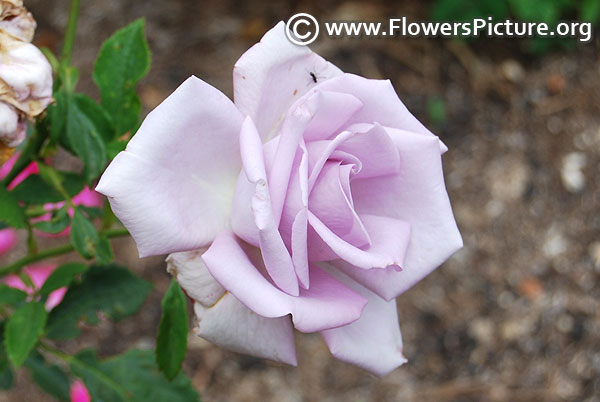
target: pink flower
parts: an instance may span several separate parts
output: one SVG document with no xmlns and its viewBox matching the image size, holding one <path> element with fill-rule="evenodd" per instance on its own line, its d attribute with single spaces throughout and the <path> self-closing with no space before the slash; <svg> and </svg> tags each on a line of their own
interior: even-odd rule
<svg viewBox="0 0 600 402">
<path fill-rule="evenodd" d="M 441 157 L 447 147 L 411 115 L 399 99 L 389 81 L 372 80 L 344 73 L 307 48 L 288 43 L 281 22 L 240 58 L 234 68 L 234 104 L 218 90 L 192 76 L 148 116 L 124 152 L 119 154 L 104 173 L 96 190 L 108 196 L 114 211 L 135 238 L 141 256 L 170 253 L 168 267 L 194 302 L 198 335 L 229 349 L 296 365 L 293 328 L 303 332 L 321 332 L 333 355 L 382 376 L 405 362 L 394 298 L 423 278 L 463 245 L 444 185 Z"/>
<path fill-rule="evenodd" d="M 30 287 L 21 280 L 18 275 L 9 275 L 2 279 L 2 282 L 9 286 L 23 291 L 31 295 L 42 287 L 46 280 L 57 267 L 55 264 L 42 264 L 38 265 L 28 266 L 23 269 L 23 272 L 28 275 L 35 288 Z M 67 290 L 66 286 L 61 288 L 57 289 L 49 294 L 45 304 L 46 310 L 50 311 L 61 302 Z"/>
<path fill-rule="evenodd" d="M 0 229 L 0 255 L 1 255 L 7 252 L 15 246 L 18 240 L 18 238 L 15 230 L 11 228 Z"/>
<path fill-rule="evenodd" d="M 31 162 L 28 166 L 19 173 L 8 186 L 7 189 L 11 190 L 25 180 L 29 175 L 34 174 L 39 174 L 39 168 L 35 162 Z M 3 179 L 7 175 L 8 175 L 19 157 L 19 153 L 14 153 L 5 163 L 1 165 L 0 170 L 0 179 Z"/>
<path fill-rule="evenodd" d="M 90 402 L 91 398 L 89 393 L 84 383 L 80 380 L 75 380 L 71 386 L 70 391 L 70 396 L 71 402 Z"/>
</svg>

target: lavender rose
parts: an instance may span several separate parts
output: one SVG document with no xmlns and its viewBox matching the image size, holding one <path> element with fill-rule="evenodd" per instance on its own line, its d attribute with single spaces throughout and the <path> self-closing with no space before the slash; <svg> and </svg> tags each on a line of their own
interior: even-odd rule
<svg viewBox="0 0 600 402">
<path fill-rule="evenodd" d="M 462 246 L 444 184 L 440 156 L 447 148 L 406 110 L 389 81 L 371 80 L 345 73 L 306 48 L 288 43 L 281 22 L 240 58 L 234 68 L 234 104 L 218 90 L 192 76 L 148 116 L 124 152 L 119 154 L 105 172 L 96 190 L 108 196 L 114 211 L 135 238 L 141 256 L 169 253 L 168 267 L 194 302 L 198 335 L 229 349 L 296 365 L 293 328 L 303 332 L 321 332 L 333 355 L 382 376 L 405 362 L 394 298 L 415 284 Z"/>
</svg>

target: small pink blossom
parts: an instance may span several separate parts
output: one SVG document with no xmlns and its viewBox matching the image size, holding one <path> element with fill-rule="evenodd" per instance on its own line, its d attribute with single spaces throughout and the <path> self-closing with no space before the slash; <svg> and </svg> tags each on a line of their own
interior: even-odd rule
<svg viewBox="0 0 600 402">
<path fill-rule="evenodd" d="M 0 229 L 0 255 L 4 254 L 10 250 L 17 244 L 18 238 L 15 230 L 11 228 Z"/>
<path fill-rule="evenodd" d="M 50 275 L 58 266 L 54 264 L 40 264 L 25 267 L 23 271 L 31 280 L 34 287 L 32 288 L 22 281 L 18 275 L 9 275 L 3 278 L 2 282 L 9 286 L 23 291 L 30 295 L 39 290 Z M 61 288 L 57 289 L 49 294 L 45 304 L 46 310 L 50 311 L 61 302 L 67 290 L 66 286 Z"/>
<path fill-rule="evenodd" d="M 72 384 L 70 388 L 70 396 L 71 402 L 91 402 L 91 397 L 88 390 L 84 384 L 81 380 L 75 380 Z"/>
<path fill-rule="evenodd" d="M 334 356 L 382 376 L 405 362 L 395 298 L 426 276 L 463 245 L 444 184 L 441 156 L 448 148 L 406 109 L 389 81 L 373 80 L 345 73 L 305 47 L 293 45 L 287 39 L 281 22 L 238 60 L 234 68 L 234 101 L 195 76 L 188 79 L 148 116 L 125 150 L 115 157 L 96 188 L 110 199 L 113 210 L 135 239 L 141 256 L 169 253 L 168 268 L 194 302 L 198 335 L 232 350 L 296 365 L 294 330 L 320 333 Z"/>
<path fill-rule="evenodd" d="M 8 190 L 11 190 L 21 183 L 30 175 L 35 174 L 39 174 L 39 168 L 35 162 L 31 162 L 28 166 L 19 173 L 7 187 Z M 0 167 L 0 179 L 2 179 L 9 174 L 17 160 L 20 154 L 19 153 L 15 153 L 4 163 Z"/>
</svg>

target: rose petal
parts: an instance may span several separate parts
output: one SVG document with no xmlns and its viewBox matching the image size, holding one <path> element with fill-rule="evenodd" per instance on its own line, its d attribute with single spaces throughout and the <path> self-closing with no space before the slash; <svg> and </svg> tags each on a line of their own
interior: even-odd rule
<svg viewBox="0 0 600 402">
<path fill-rule="evenodd" d="M 305 144 L 301 141 L 300 146 L 300 150 L 297 154 L 294 162 L 290 179 L 287 189 L 286 198 L 283 207 L 282 216 L 279 227 L 279 231 L 286 246 L 291 252 L 294 268 L 300 284 L 306 289 L 308 289 L 310 280 L 309 275 L 308 255 L 307 248 L 307 231 L 308 225 L 307 216 L 308 194 L 308 159 Z"/>
<path fill-rule="evenodd" d="M 10 93 L 0 93 L 0 98 L 31 117 L 36 116 L 42 112 L 52 101 L 52 70 L 48 61 L 39 49 L 32 44 L 13 39 L 4 35 L 2 41 L 7 50 L 3 50 L 2 64 L 0 62 L 0 80 L 10 88 Z"/>
<path fill-rule="evenodd" d="M 197 335 L 213 343 L 233 351 L 273 360 L 296 366 L 297 364 L 294 341 L 293 327 L 289 316 L 285 316 L 273 318 L 267 318 L 256 314 L 241 303 L 230 293 L 227 293 L 213 306 L 208 308 L 199 303 L 194 303 L 194 309 L 198 322 L 197 327 L 193 329 Z"/>
<path fill-rule="evenodd" d="M 238 352 L 250 354 L 259 357 L 272 359 L 294 365 L 296 364 L 293 331 L 289 317 L 269 318 L 258 316 L 238 301 L 215 280 L 208 271 L 200 255 L 206 250 L 195 250 L 191 251 L 170 254 L 167 258 L 167 270 L 175 276 L 187 295 L 195 301 L 194 308 L 198 322 L 194 332 L 198 335 L 216 344 Z"/>
<path fill-rule="evenodd" d="M 243 114 L 248 115 L 252 118 L 264 142 L 273 137 L 276 129 L 292 104 L 315 85 L 310 74 L 314 73 L 320 83 L 334 76 L 342 74 L 339 69 L 306 47 L 295 45 L 288 41 L 284 32 L 285 24 L 280 22 L 263 36 L 262 40 L 245 52 L 235 64 L 233 74 L 235 104 Z"/>
<path fill-rule="evenodd" d="M 295 218 L 292 225 L 291 238 L 292 259 L 293 261 L 295 271 L 300 283 L 304 289 L 308 289 L 310 285 L 309 266 L 308 259 L 307 240 L 308 218 L 306 208 L 302 208 L 298 213 Z"/>
<path fill-rule="evenodd" d="M 326 162 L 317 180 L 309 198 L 309 211 L 315 215 L 323 224 L 340 238 L 356 247 L 363 247 L 371 244 L 371 240 L 368 233 L 360 219 L 354 210 L 351 199 L 351 194 L 346 192 L 345 189 L 349 191 L 349 185 L 344 186 L 341 181 L 349 183 L 349 179 L 351 166 L 339 166 L 339 162 Z"/>
<path fill-rule="evenodd" d="M 344 93 L 319 90 L 317 86 L 315 89 L 317 95 L 311 100 L 316 103 L 314 116 L 303 134 L 303 138 L 305 142 L 326 139 L 337 133 L 342 126 L 349 121 L 354 114 L 364 106 L 359 99 L 352 95 Z"/>
<path fill-rule="evenodd" d="M 424 125 L 411 114 L 399 98 L 390 81 L 369 79 L 351 74 L 347 73 L 327 81 L 320 86 L 320 90 L 340 92 L 353 95 L 362 102 L 363 107 L 353 115 L 348 124 L 360 123 L 378 123 L 384 126 L 399 128 L 404 130 L 435 137 Z M 443 153 L 447 148 L 440 140 L 439 145 Z"/>
<path fill-rule="evenodd" d="M 175 277 L 188 296 L 205 307 L 209 307 L 215 304 L 219 298 L 221 298 L 225 292 L 224 288 L 218 284 L 210 274 L 201 258 L 201 254 L 206 251 L 203 249 L 169 254 L 166 260 L 168 272 Z"/>
<path fill-rule="evenodd" d="M 259 135 L 250 117 L 247 117 L 242 126 L 240 137 L 240 146 L 244 170 L 248 179 L 256 188 L 251 200 L 252 210 L 258 230 L 260 248 L 267 272 L 279 288 L 289 294 L 295 296 L 299 295 L 298 279 L 296 275 L 291 257 L 278 230 L 278 225 L 275 221 L 263 158 L 262 145 Z"/>
<path fill-rule="evenodd" d="M 319 237 L 333 252 L 334 258 L 338 257 L 353 264 L 357 267 L 368 270 L 372 268 L 385 268 L 389 266 L 403 267 L 406 252 L 411 236 L 411 228 L 409 224 L 402 220 L 374 215 L 360 214 L 360 218 L 371 238 L 371 246 L 363 249 L 356 247 L 342 239 L 333 232 L 317 217 L 309 211 L 309 223 Z M 326 259 L 333 259 L 315 246 L 315 251 L 309 242 L 309 260 L 314 261 L 323 259 L 324 254 Z"/>
<path fill-rule="evenodd" d="M 323 167 L 332 154 L 338 147 L 340 144 L 358 133 L 351 131 L 343 131 L 338 134 L 330 141 L 317 141 L 308 143 L 307 146 L 309 158 L 309 168 L 308 191 L 311 192 L 320 174 Z"/>
<path fill-rule="evenodd" d="M 283 123 L 280 137 L 274 157 L 268 171 L 270 191 L 273 209 L 273 213 L 278 226 L 280 221 L 295 160 L 302 141 L 302 136 L 307 126 L 315 114 L 316 103 L 313 101 L 317 96 L 314 94 L 305 99 L 294 108 L 286 117 Z"/>
<path fill-rule="evenodd" d="M 363 128 L 358 128 L 349 127 L 348 131 L 355 131 L 356 135 L 351 136 L 344 141 L 340 143 L 336 150 L 349 154 L 357 158 L 361 163 L 361 168 L 353 177 L 353 179 L 369 178 L 398 173 L 400 162 L 398 152 L 394 144 L 384 127 L 377 123 L 369 127 L 365 132 Z"/>
<path fill-rule="evenodd" d="M 392 269 L 365 271 L 359 268 L 343 269 L 346 273 L 385 299 L 390 300 L 408 289 L 436 268 L 463 245 L 452 211 L 444 183 L 439 145 L 436 138 L 399 130 L 388 129 L 398 149 L 401 163 L 400 174 L 353 181 L 352 186 L 355 208 L 361 217 L 365 214 L 384 214 L 389 217 L 402 220 L 410 224 L 411 228 L 410 240 L 402 268 L 402 272 L 397 272 Z M 355 264 L 350 258 L 345 261 Z"/>
<path fill-rule="evenodd" d="M 368 302 L 362 314 L 360 319 L 348 325 L 323 331 L 322 334 L 332 354 L 335 358 L 361 367 L 379 376 L 384 376 L 407 361 L 402 352 L 402 339 L 398 322 L 396 300 L 386 301 L 364 287 L 342 274 L 335 275 L 335 271 L 329 270 L 336 278 L 366 298 Z"/>
<path fill-rule="evenodd" d="M 148 116 L 125 150 L 116 156 L 102 177 L 96 189 L 108 197 L 114 212 L 129 230 L 137 244 L 141 257 L 200 248 L 209 244 L 218 232 L 229 226 L 229 218 L 235 183 L 241 167 L 239 152 L 239 132 L 243 118 L 234 105 L 219 91 L 195 77 L 191 77 Z"/>
<path fill-rule="evenodd" d="M 0 140 L 6 143 L 11 142 L 15 132 L 16 132 L 19 119 L 16 109 L 12 106 L 3 102 L 0 102 Z"/>
<path fill-rule="evenodd" d="M 202 257 L 212 276 L 241 302 L 257 314 L 270 318 L 291 314 L 294 325 L 300 332 L 313 332 L 336 327 L 350 323 L 359 318 L 366 301 L 363 297 L 341 284 L 319 268 L 310 266 L 311 285 L 309 290 L 301 289 L 299 296 L 291 296 L 272 285 L 261 273 L 258 267 L 261 261 L 259 250 L 247 245 L 242 246 L 232 232 L 222 232 L 217 237 L 209 249 Z"/>
</svg>

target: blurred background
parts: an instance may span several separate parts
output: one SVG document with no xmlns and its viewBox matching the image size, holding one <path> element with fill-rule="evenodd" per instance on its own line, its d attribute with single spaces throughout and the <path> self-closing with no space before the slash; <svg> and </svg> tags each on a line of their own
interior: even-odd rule
<svg viewBox="0 0 600 402">
<path fill-rule="evenodd" d="M 225 351 L 191 335 L 184 368 L 205 401 L 352 402 L 393 401 L 600 401 L 600 111 L 600 41 L 595 34 L 592 42 L 500 39 L 456 40 L 389 38 L 326 39 L 322 36 L 310 47 L 344 70 L 371 78 L 389 78 L 407 107 L 451 148 L 444 156 L 446 182 L 465 247 L 426 279 L 397 299 L 408 364 L 381 379 L 332 358 L 319 335 L 297 335 L 299 368 L 293 368 Z M 99 46 L 112 32 L 139 17 L 145 17 L 153 59 L 149 76 L 139 86 L 145 111 L 151 110 L 192 73 L 232 96 L 231 70 L 237 58 L 279 20 L 286 20 L 297 12 L 309 12 L 321 20 L 374 20 L 405 16 L 414 21 L 433 19 L 457 21 L 483 15 L 545 21 L 586 19 L 598 21 L 600 1 L 545 0 L 541 1 L 465 0 L 345 2 L 300 0 L 277 4 L 263 1 L 129 0 L 83 1 L 73 61 L 81 70 L 79 90 L 98 97 L 90 75 Z M 162 257 L 139 260 L 132 240 L 114 242 L 116 258 L 156 285 L 140 314 L 117 324 L 107 323 L 85 329 L 84 336 L 59 346 L 72 351 L 94 344 L 102 355 L 118 354 L 132 346 L 152 347 L 160 316 L 160 300 L 170 282 Z M 38 22 L 35 44 L 58 50 L 67 18 L 68 0 L 24 0 Z M 46 401 L 48 397 L 38 391 L 21 369 L 15 389 L 0 395 L 0 401 Z"/>
</svg>

